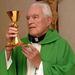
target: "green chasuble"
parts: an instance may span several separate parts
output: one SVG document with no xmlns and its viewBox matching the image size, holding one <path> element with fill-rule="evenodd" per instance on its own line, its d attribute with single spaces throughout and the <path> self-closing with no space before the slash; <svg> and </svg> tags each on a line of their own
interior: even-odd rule
<svg viewBox="0 0 75 75">
<path fill-rule="evenodd" d="M 13 60 L 12 64 L 8 70 L 7 69 L 5 56 L 5 49 L 2 49 L 0 52 L 0 75 L 17 75 L 16 72 L 15 64 L 15 60 L 13 59 L 14 57 L 13 55 L 12 60 Z"/>
<path fill-rule="evenodd" d="M 43 40 L 38 43 L 41 45 L 41 52 L 40 50 L 41 59 L 43 63 L 43 69 L 44 75 L 75 75 L 75 56 L 71 48 L 67 42 L 67 41 L 62 38 L 57 32 L 57 31 L 49 29 L 45 36 Z M 16 72 L 16 75 L 26 75 L 27 71 L 27 58 L 23 55 L 22 50 L 22 48 L 20 47 L 15 47 L 17 48 L 13 49 L 12 56 L 12 60 L 13 62 L 10 67 L 8 71 L 7 72 L 5 62 L 4 58 L 5 60 L 4 54 L 2 54 L 2 51 L 0 54 L 0 75 L 15 75 Z M 25 36 L 22 40 L 22 42 L 26 44 L 30 43 L 29 39 L 28 41 L 28 35 L 26 38 Z M 5 73 L 1 72 L 2 71 L 4 70 Z M 12 70 L 13 72 L 15 74 L 12 74 Z M 11 74 L 8 74 L 9 73 Z"/>
</svg>

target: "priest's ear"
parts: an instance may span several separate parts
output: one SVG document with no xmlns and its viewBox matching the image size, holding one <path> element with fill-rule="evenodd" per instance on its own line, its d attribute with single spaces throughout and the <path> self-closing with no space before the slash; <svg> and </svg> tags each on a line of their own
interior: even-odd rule
<svg viewBox="0 0 75 75">
<path fill-rule="evenodd" d="M 52 17 L 47 16 L 49 17 L 47 18 L 48 20 L 48 25 L 51 25 L 52 21 Z"/>
</svg>

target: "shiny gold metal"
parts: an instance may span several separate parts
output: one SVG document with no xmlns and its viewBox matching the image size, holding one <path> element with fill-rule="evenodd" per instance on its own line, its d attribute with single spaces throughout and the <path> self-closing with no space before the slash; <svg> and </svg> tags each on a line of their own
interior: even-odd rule
<svg viewBox="0 0 75 75">
<path fill-rule="evenodd" d="M 11 11 L 7 11 L 7 13 L 11 20 L 13 24 L 12 27 L 14 27 L 18 28 L 18 25 L 15 23 L 18 21 L 19 15 L 19 11 L 15 10 Z M 20 39 L 19 41 L 18 37 L 18 36 L 14 38 L 11 38 L 7 45 L 8 46 L 17 46 L 15 45 L 19 44 Z"/>
</svg>

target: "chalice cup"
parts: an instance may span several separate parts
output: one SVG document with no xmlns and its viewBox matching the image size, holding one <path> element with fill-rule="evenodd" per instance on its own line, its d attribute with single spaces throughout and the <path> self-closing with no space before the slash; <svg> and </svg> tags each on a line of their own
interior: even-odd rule
<svg viewBox="0 0 75 75">
<path fill-rule="evenodd" d="M 15 10 L 11 11 L 7 11 L 7 13 L 9 17 L 13 24 L 12 27 L 16 27 L 18 30 L 18 25 L 15 23 L 18 21 L 19 15 L 19 11 L 18 10 Z M 8 42 L 7 41 L 7 46 L 16 46 L 20 43 L 20 39 L 18 38 L 18 34 L 15 38 L 10 38 Z"/>
</svg>

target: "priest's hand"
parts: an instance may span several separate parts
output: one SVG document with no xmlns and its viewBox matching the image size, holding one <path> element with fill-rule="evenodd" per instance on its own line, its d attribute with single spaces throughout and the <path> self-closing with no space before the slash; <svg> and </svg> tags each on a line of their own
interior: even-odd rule
<svg viewBox="0 0 75 75">
<path fill-rule="evenodd" d="M 6 38 L 8 42 L 9 40 L 10 42 L 11 38 L 15 38 L 16 37 L 18 32 L 17 28 L 13 27 L 13 23 L 12 22 L 9 26 L 8 32 L 6 34 Z M 7 59 L 8 61 L 11 55 L 12 51 L 12 49 L 13 47 L 9 45 L 10 46 L 6 45 L 6 51 L 7 55 Z"/>
<path fill-rule="evenodd" d="M 22 46 L 23 52 L 23 53 L 33 65 L 37 68 L 39 68 L 39 67 L 41 60 L 39 51 L 31 45 L 28 45 L 28 47 L 24 46 Z"/>
</svg>

